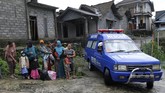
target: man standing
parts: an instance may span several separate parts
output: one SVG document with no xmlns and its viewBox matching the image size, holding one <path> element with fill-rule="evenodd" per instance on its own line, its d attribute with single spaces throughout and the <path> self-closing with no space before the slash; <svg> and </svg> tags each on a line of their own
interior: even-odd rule
<svg viewBox="0 0 165 93">
<path fill-rule="evenodd" d="M 8 44 L 5 49 L 5 58 L 7 61 L 9 69 L 11 79 L 12 78 L 16 78 L 15 74 L 16 60 L 15 58 L 16 54 L 16 50 L 15 43 L 13 43 L 9 41 Z"/>
</svg>

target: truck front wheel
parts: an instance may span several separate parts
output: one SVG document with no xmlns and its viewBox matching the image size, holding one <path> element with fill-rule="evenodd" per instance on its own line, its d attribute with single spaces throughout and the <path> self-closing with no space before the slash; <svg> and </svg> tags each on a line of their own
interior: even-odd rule
<svg viewBox="0 0 165 93">
<path fill-rule="evenodd" d="M 152 89 L 154 84 L 154 82 L 146 82 L 147 87 L 148 89 Z"/>
<path fill-rule="evenodd" d="M 113 82 L 109 69 L 106 68 L 104 72 L 104 81 L 105 85 L 112 85 L 113 83 Z"/>
</svg>

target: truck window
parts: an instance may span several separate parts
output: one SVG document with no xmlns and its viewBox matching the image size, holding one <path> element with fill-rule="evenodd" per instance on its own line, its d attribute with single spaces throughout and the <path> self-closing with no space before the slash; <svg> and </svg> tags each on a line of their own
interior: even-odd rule
<svg viewBox="0 0 165 93">
<path fill-rule="evenodd" d="M 93 41 L 88 41 L 87 46 L 89 48 L 91 48 L 92 44 Z"/>
<path fill-rule="evenodd" d="M 97 41 L 94 41 L 92 45 L 92 49 L 95 49 L 96 47 Z"/>
<path fill-rule="evenodd" d="M 116 52 L 140 52 L 140 51 L 132 40 L 106 40 L 105 43 L 105 51 L 108 52 L 113 52 L 111 53 Z"/>
</svg>

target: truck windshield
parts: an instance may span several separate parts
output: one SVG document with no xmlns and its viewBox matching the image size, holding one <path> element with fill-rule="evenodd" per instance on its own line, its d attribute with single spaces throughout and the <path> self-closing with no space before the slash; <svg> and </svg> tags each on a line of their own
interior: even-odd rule
<svg viewBox="0 0 165 93">
<path fill-rule="evenodd" d="M 140 52 L 140 51 L 133 41 L 131 40 L 105 40 L 104 45 L 105 43 L 105 51 L 109 53 L 124 52 L 128 52 L 126 53 L 133 52 Z"/>
</svg>

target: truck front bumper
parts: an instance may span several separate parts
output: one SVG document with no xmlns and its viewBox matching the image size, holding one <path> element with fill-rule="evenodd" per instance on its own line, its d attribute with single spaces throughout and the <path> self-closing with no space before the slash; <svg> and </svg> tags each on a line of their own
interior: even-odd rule
<svg viewBox="0 0 165 93">
<path fill-rule="evenodd" d="M 110 73 L 113 80 L 113 81 L 118 82 L 128 83 L 131 82 L 144 82 L 155 81 L 159 81 L 161 79 L 162 75 L 163 72 L 161 71 L 153 71 L 149 69 L 145 69 L 148 71 L 139 71 L 138 72 L 139 68 L 135 68 L 135 69 L 131 71 L 133 72 L 123 72 L 111 71 L 111 73 Z"/>
</svg>

